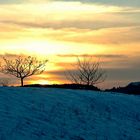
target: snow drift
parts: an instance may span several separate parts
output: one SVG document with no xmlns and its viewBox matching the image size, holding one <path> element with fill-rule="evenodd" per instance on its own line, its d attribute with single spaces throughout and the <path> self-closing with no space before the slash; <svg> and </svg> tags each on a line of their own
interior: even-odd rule
<svg viewBox="0 0 140 140">
<path fill-rule="evenodd" d="M 32 88 L 12 88 L 0 88 L 0 140 L 140 140 L 140 96 L 117 94 L 110 94 L 99 92 L 88 91 L 74 90 L 58 89 Z"/>
</svg>

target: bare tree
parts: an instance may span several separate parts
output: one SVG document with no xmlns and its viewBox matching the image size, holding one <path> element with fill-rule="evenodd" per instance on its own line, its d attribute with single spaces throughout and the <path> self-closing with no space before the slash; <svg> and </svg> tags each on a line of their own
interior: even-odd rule
<svg viewBox="0 0 140 140">
<path fill-rule="evenodd" d="M 3 79 L 0 79 L 0 86 L 7 87 L 9 84 L 10 79 L 5 78 L 1 78 Z"/>
<path fill-rule="evenodd" d="M 89 86 L 97 84 L 104 82 L 105 78 L 106 78 L 106 74 L 104 70 L 103 71 L 101 67 L 100 66 L 99 60 L 98 62 L 93 61 L 92 57 L 88 58 L 90 57 L 83 57 L 83 58 L 81 61 L 78 57 L 77 62 L 74 66 L 74 70 L 68 71 L 66 72 L 66 76 L 68 80 L 69 80 L 73 83 L 77 84 L 81 84 Z"/>
<path fill-rule="evenodd" d="M 9 74 L 14 76 L 20 79 L 21 81 L 21 86 L 24 86 L 24 79 L 33 75 L 42 74 L 40 73 L 44 72 L 46 64 L 48 60 L 39 61 L 36 57 L 30 57 L 32 56 L 25 57 L 21 57 L 19 56 L 13 60 L 11 60 L 5 57 L 3 57 L 4 62 L 5 62 L 4 64 L 0 66 L 0 72 L 4 73 L 5 74 Z"/>
</svg>

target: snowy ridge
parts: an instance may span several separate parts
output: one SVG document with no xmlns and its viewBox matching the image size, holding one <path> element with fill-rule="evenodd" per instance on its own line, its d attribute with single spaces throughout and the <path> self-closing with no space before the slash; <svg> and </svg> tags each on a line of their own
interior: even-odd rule
<svg viewBox="0 0 140 140">
<path fill-rule="evenodd" d="M 88 91 L 73 90 L 57 89 L 33 88 L 0 88 L 0 140 L 140 140 L 140 96 L 127 95 L 119 94 L 110 94 L 98 92 Z"/>
<path fill-rule="evenodd" d="M 128 85 L 136 86 L 140 86 L 140 82 L 133 82 Z"/>
</svg>

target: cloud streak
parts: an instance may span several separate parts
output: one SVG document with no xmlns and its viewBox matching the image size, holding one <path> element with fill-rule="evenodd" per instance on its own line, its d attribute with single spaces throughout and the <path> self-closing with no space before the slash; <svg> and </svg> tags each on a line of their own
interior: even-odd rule
<svg viewBox="0 0 140 140">
<path fill-rule="evenodd" d="M 97 0 L 77 0 L 75 1 L 80 1 L 84 3 L 94 3 L 103 4 L 110 5 L 125 6 L 133 6 L 137 7 L 140 6 L 140 1 L 138 0 L 132 0 L 134 1 L 130 0 L 116 0 L 118 1 L 114 0 L 99 0 L 101 1 Z M 68 1 L 72 1 L 73 0 L 66 0 Z M 67 1 L 65 0 L 63 0 L 65 1 Z"/>
<path fill-rule="evenodd" d="M 88 54 L 84 54 L 80 55 L 74 54 L 70 54 L 64 55 L 66 54 L 62 55 L 63 54 L 59 55 L 56 56 L 61 57 L 63 58 L 64 56 L 64 58 L 67 57 L 76 57 L 74 58 L 79 57 L 92 57 L 105 59 L 103 58 L 109 58 L 114 59 L 112 58 L 116 59 L 120 58 L 118 59 L 123 58 L 127 58 L 127 56 L 125 55 L 119 55 L 115 54 L 117 55 L 113 54 L 115 55 L 111 54 L 100 54 L 96 55 L 92 54 L 94 55 Z"/>
<path fill-rule="evenodd" d="M 139 16 L 140 12 L 139 8 L 134 8 L 111 6 L 106 7 L 103 5 L 98 5 L 76 2 L 69 2 L 71 3 L 63 2 L 50 2 L 47 4 L 37 4 L 39 5 L 33 4 L 8 5 L 0 6 L 0 26 L 1 36 L 5 36 L 4 32 L 11 30 L 17 33 L 17 37 L 24 36 L 24 32 L 26 37 L 31 34 L 34 35 L 30 32 L 38 31 L 42 38 L 47 38 L 56 40 L 61 41 L 82 43 L 105 44 L 115 44 L 128 43 L 139 42 L 140 38 L 139 39 L 140 33 L 140 20 Z M 9 34 L 6 35 L 10 38 Z M 69 7 L 68 9 L 64 7 Z M 22 19 L 21 17 L 22 14 Z M 83 33 L 84 30 L 84 35 Z"/>
<path fill-rule="evenodd" d="M 25 3 L 45 3 L 50 1 L 59 2 L 57 1 L 61 2 L 59 1 L 69 2 L 73 2 L 77 1 L 75 2 L 90 3 L 103 4 L 107 5 L 111 5 L 124 6 L 128 6 L 139 7 L 140 5 L 140 1 L 138 0 L 132 0 L 134 1 L 130 0 L 116 0 L 118 1 L 110 0 L 99 0 L 101 1 L 97 0 L 5 0 L 7 1 L 3 0 L 0 0 L 0 4 L 10 4 Z"/>
</svg>

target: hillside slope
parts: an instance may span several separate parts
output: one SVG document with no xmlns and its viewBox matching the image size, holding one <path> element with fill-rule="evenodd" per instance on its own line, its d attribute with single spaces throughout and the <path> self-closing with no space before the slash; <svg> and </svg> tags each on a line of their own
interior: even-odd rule
<svg viewBox="0 0 140 140">
<path fill-rule="evenodd" d="M 133 82 L 124 87 L 116 87 L 118 88 L 115 87 L 111 89 L 108 89 L 105 91 L 110 92 L 115 92 L 128 94 L 139 95 L 140 95 L 140 82 Z"/>
<path fill-rule="evenodd" d="M 0 88 L 0 140 L 140 140 L 140 96 L 127 95 L 119 94 L 105 94 L 100 92 L 86 91 L 75 90 L 57 89 L 33 88 Z"/>
</svg>

